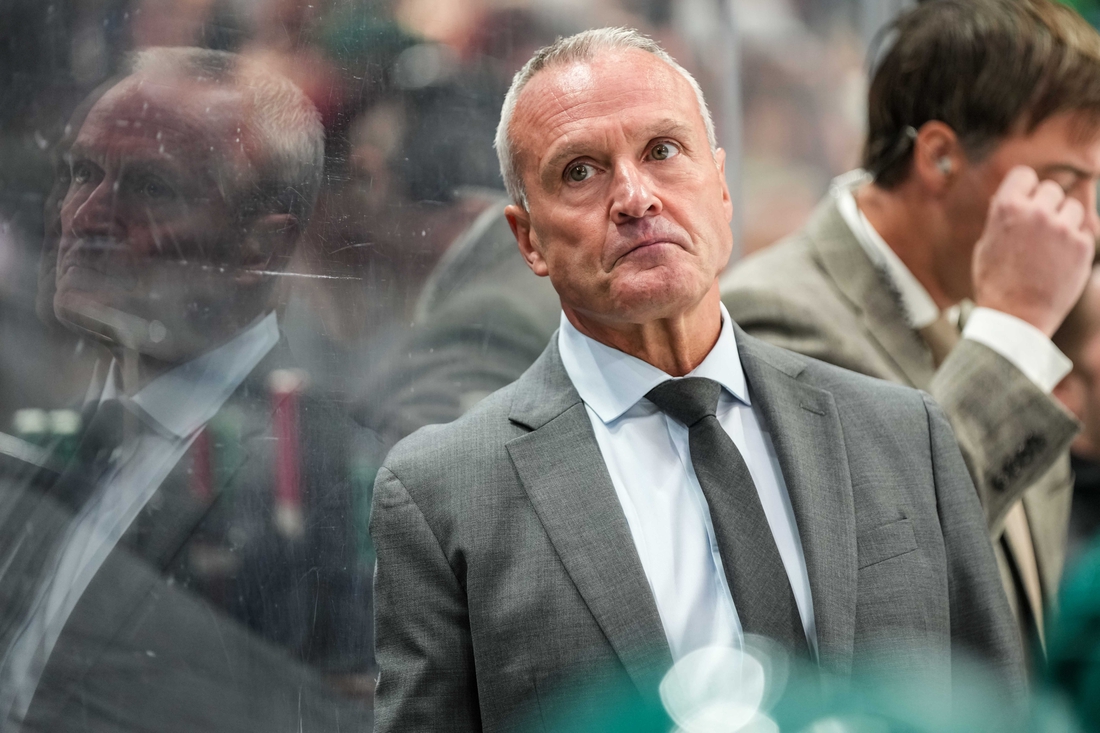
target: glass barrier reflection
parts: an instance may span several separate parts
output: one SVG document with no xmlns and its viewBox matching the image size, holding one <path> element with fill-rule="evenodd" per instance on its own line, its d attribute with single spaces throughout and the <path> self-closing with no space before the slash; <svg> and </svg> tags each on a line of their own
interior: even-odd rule
<svg viewBox="0 0 1100 733">
<path fill-rule="evenodd" d="M 503 95 L 514 72 L 538 47 L 588 27 L 625 24 L 652 34 L 698 75 L 721 123 L 734 73 L 720 64 L 730 49 L 722 3 L 652 0 L 509 2 L 413 0 L 15 0 L 0 7 L 0 608 L 0 730 L 369 730 L 373 684 L 371 582 L 374 559 L 367 527 L 374 473 L 389 445 L 421 425 L 452 419 L 520 374 L 540 352 L 558 323 L 558 302 L 550 286 L 527 271 L 501 213 L 503 192 L 491 143 Z M 748 248 L 794 228 L 831 176 L 855 163 L 847 101 L 861 84 L 852 31 L 860 0 L 744 1 L 732 4 L 743 20 L 747 166 L 755 171 L 746 192 Z M 159 53 L 156 46 L 219 50 Z"/>
<path fill-rule="evenodd" d="M 319 115 L 311 102 L 287 79 L 233 54 L 209 50 L 153 48 L 137 54 L 128 74 L 96 91 L 73 120 L 56 226 L 56 265 L 47 260 L 42 271 L 53 273 L 53 315 L 100 355 L 79 411 L 16 412 L 21 435 L 6 456 L 0 548 L 0 708 L 5 720 L 26 730 L 121 726 L 129 730 L 272 730 L 303 723 L 312 728 L 366 720 L 371 686 L 369 572 L 359 538 L 353 458 L 364 452 L 343 412 L 312 396 L 279 328 L 279 280 L 309 221 L 321 182 L 324 142 Z"/>
</svg>

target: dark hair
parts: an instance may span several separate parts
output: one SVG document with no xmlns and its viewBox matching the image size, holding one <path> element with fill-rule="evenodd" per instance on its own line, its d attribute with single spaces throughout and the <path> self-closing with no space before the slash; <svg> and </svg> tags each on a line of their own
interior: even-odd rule
<svg viewBox="0 0 1100 733">
<path fill-rule="evenodd" d="M 953 128 L 968 156 L 982 157 L 1000 140 L 1014 132 L 1030 132 L 1047 119 L 1062 112 L 1081 111 L 1100 120 L 1100 35 L 1073 10 L 1050 0 L 930 0 L 903 14 L 887 28 L 883 38 L 892 42 L 873 74 L 868 101 L 868 134 L 863 153 L 863 167 L 872 172 L 878 185 L 889 189 L 907 177 L 916 130 L 928 121 L 938 120 Z"/>
</svg>

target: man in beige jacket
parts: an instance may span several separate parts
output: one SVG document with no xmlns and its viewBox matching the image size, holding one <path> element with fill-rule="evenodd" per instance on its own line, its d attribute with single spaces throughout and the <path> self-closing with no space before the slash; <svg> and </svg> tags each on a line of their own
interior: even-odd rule
<svg viewBox="0 0 1100 733">
<path fill-rule="evenodd" d="M 922 4 L 896 20 L 896 39 L 875 70 L 869 94 L 869 130 L 861 170 L 838 179 L 807 225 L 794 236 L 740 263 L 723 279 L 723 299 L 733 318 L 750 334 L 844 367 L 929 391 L 949 416 L 982 502 L 1012 607 L 1032 648 L 1042 648 L 1042 628 L 1061 575 L 1072 482 L 1067 451 L 1079 424 L 1050 394 L 1071 364 L 1050 339 L 1086 286 L 1100 225 L 1096 208 L 1096 185 L 1100 170 L 1100 36 L 1075 13 L 1048 0 L 939 0 Z"/>
</svg>

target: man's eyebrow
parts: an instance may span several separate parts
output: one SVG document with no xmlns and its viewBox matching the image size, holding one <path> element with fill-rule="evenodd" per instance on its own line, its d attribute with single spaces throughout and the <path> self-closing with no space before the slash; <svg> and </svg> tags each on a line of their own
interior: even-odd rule
<svg viewBox="0 0 1100 733">
<path fill-rule="evenodd" d="M 74 142 L 65 154 L 65 159 L 70 161 L 79 158 L 90 158 L 90 152 L 81 142 Z"/>
<path fill-rule="evenodd" d="M 667 118 L 656 122 L 643 129 L 642 135 L 650 139 L 661 137 L 674 137 L 681 138 L 690 137 L 693 132 L 692 126 L 686 124 L 682 121 L 671 118 Z"/>
<path fill-rule="evenodd" d="M 1055 163 L 1049 165 L 1040 167 L 1036 172 L 1041 175 L 1049 175 L 1053 173 L 1064 172 L 1068 172 L 1080 178 L 1100 178 L 1100 171 L 1091 171 L 1070 163 Z"/>
<path fill-rule="evenodd" d="M 540 178 L 543 180 L 544 184 L 556 178 L 556 174 L 563 164 L 568 161 L 585 153 L 589 146 L 583 143 L 573 143 L 568 145 L 552 155 L 546 162 L 543 167 Z"/>
</svg>

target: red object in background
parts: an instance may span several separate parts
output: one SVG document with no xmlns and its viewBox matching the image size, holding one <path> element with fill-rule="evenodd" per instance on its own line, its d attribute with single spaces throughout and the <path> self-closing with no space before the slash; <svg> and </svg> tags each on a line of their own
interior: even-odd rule
<svg viewBox="0 0 1100 733">
<path fill-rule="evenodd" d="M 209 503 L 214 497 L 213 465 L 210 440 L 208 432 L 204 426 L 199 432 L 192 444 L 191 449 L 192 470 L 190 480 L 191 493 L 200 503 Z"/>
<path fill-rule="evenodd" d="M 289 370 L 276 370 L 270 374 L 268 382 L 273 411 L 273 430 L 276 442 L 275 465 L 275 512 L 274 519 L 277 529 L 288 538 L 300 537 L 304 530 L 300 468 L 301 463 L 298 420 L 299 398 L 305 386 L 305 379 L 301 372 Z"/>
</svg>

